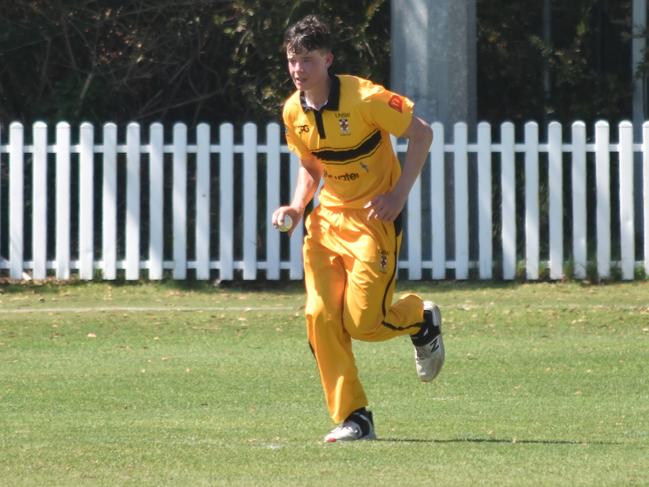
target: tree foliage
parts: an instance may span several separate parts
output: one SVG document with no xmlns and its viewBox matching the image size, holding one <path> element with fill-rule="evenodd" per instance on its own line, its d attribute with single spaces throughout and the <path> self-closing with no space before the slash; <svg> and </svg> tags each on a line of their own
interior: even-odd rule
<svg viewBox="0 0 649 487">
<path fill-rule="evenodd" d="M 390 38 L 390 4 L 388 0 L 358 0 L 350 3 L 331 0 L 163 0 L 20 0 L 4 3 L 0 13 L 0 121 L 21 120 L 114 122 L 138 121 L 235 122 L 277 120 L 282 102 L 292 89 L 281 48 L 283 33 L 288 24 L 308 13 L 319 13 L 329 20 L 334 30 L 335 71 L 357 73 L 389 86 Z M 552 1 L 552 35 L 549 40 L 542 35 L 542 0 L 478 0 L 478 117 L 489 122 L 539 120 L 608 119 L 612 121 L 630 116 L 631 78 L 630 61 L 631 1 L 586 0 Z M 544 87 L 544 66 L 550 74 L 550 86 Z"/>
<path fill-rule="evenodd" d="M 479 111 L 481 118 L 494 122 L 509 120 L 523 122 L 531 119 L 539 121 L 556 120 L 566 122 L 578 119 L 591 122 L 601 118 L 614 122 L 623 118 L 629 118 L 631 113 L 631 91 L 632 75 L 630 53 L 631 25 L 631 0 L 612 2 L 604 0 L 576 0 L 569 2 L 551 1 L 551 34 L 548 40 L 543 34 L 543 2 L 538 0 L 519 0 L 515 2 L 478 0 L 479 21 L 478 26 L 478 47 Z M 544 84 L 544 68 L 549 72 L 549 85 Z"/>
<path fill-rule="evenodd" d="M 306 13 L 319 12 L 329 19 L 336 31 L 336 46 L 342 46 L 336 67 L 351 70 L 385 81 L 389 60 L 385 55 L 389 45 L 388 22 L 389 3 L 384 0 L 367 0 L 341 5 L 332 1 L 212 0 L 136 0 L 125 2 L 110 0 L 31 0 L 8 3 L 0 14 L 0 113 L 2 119 L 34 120 L 105 121 L 200 120 L 236 122 L 275 118 L 280 105 L 291 89 L 281 45 L 285 28 Z"/>
</svg>

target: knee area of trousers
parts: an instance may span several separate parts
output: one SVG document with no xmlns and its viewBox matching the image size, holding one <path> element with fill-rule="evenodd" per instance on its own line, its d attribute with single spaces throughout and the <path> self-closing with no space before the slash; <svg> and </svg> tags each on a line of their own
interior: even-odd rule
<svg viewBox="0 0 649 487">
<path fill-rule="evenodd" d="M 344 327 L 351 337 L 358 340 L 370 339 L 375 334 L 377 329 L 381 326 L 382 317 L 377 314 L 368 314 L 355 319 L 348 315 L 344 315 Z"/>
<path fill-rule="evenodd" d="M 305 311 L 305 315 L 308 329 L 313 331 L 321 325 L 331 322 L 333 320 L 339 319 L 339 313 L 333 314 L 331 309 L 330 309 L 320 300 L 307 304 Z"/>
</svg>

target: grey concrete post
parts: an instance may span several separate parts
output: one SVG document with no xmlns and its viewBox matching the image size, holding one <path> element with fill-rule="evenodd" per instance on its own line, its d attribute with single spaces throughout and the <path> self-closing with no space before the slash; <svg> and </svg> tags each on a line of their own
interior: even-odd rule
<svg viewBox="0 0 649 487">
<path fill-rule="evenodd" d="M 407 96 L 415 102 L 415 114 L 429 122 L 440 122 L 444 125 L 446 142 L 453 140 L 453 127 L 456 122 L 468 122 L 469 141 L 473 141 L 476 130 L 477 92 L 476 0 L 391 0 L 391 89 Z M 447 259 L 453 256 L 455 246 L 453 213 L 454 189 L 452 157 L 445 157 L 445 178 L 446 222 L 449 229 L 446 234 L 446 249 Z M 472 201 L 470 207 L 470 234 L 476 229 L 477 201 Z M 431 229 L 424 226 L 421 237 L 426 241 L 430 238 Z M 431 211 L 428 201 L 424 200 L 421 207 L 424 213 Z M 469 188 L 474 189 L 476 181 L 474 175 L 470 172 Z M 473 238 L 470 252 L 475 253 L 476 242 Z"/>
<path fill-rule="evenodd" d="M 469 123 L 471 129 L 476 121 L 476 0 L 392 0 L 391 7 L 392 43 L 391 88 L 406 95 L 415 101 L 418 115 L 430 122 L 438 121 L 444 123 L 447 133 L 452 134 L 452 127 L 455 122 L 462 121 Z"/>
<path fill-rule="evenodd" d="M 645 76 L 637 77 L 637 70 L 644 62 L 644 52 L 646 48 L 647 12 L 647 0 L 633 0 L 632 7 L 632 31 L 634 35 L 632 42 L 632 69 L 633 91 L 633 105 L 632 109 L 634 130 L 634 143 L 642 143 L 642 125 L 646 119 L 647 93 L 647 81 Z M 636 233 L 641 234 L 643 230 L 642 205 L 642 174 L 643 168 L 641 155 L 636 154 L 634 165 L 634 200 Z"/>
</svg>

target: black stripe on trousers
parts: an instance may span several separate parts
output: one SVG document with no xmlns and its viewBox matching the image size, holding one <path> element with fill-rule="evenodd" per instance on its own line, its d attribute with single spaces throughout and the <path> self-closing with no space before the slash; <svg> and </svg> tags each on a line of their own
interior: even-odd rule
<svg viewBox="0 0 649 487">
<path fill-rule="evenodd" d="M 393 223 L 395 231 L 395 238 L 394 265 L 392 275 L 385 289 L 382 304 L 382 308 L 383 316 L 385 317 L 387 312 L 386 307 L 386 299 L 389 290 L 396 278 L 396 274 L 398 269 L 398 239 L 402 232 L 402 214 L 400 214 Z M 382 320 L 382 325 L 393 330 L 402 330 L 412 328 L 420 328 L 422 324 L 415 324 L 403 327 L 398 326 Z"/>
</svg>

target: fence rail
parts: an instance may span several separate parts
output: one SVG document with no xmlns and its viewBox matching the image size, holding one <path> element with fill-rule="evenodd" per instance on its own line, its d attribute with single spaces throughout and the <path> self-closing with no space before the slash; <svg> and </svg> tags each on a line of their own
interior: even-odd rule
<svg viewBox="0 0 649 487">
<path fill-rule="evenodd" d="M 184 124 L 175 124 L 170 130 L 157 123 L 144 128 L 134 122 L 121 129 L 109 122 L 98 130 L 86 122 L 75 130 L 64 121 L 51 128 L 39 121 L 30 128 L 13 122 L 5 132 L 0 126 L 0 273 L 15 279 L 69 279 L 74 271 L 81 280 L 126 278 L 159 280 L 169 273 L 174 279 L 185 279 L 191 269 L 197 279 L 302 279 L 301 227 L 290 238 L 274 230 L 269 223 L 273 208 L 288 200 L 297 175 L 298 162 L 282 142 L 279 124 L 266 125 L 262 142 L 256 124 L 245 124 L 239 132 L 231 123 L 213 127 L 203 123 L 191 130 Z M 517 136 L 514 124 L 505 123 L 495 128 L 486 123 L 477 124 L 475 142 L 470 143 L 466 123 L 453 126 L 452 143 L 445 142 L 444 126 L 433 123 L 435 137 L 427 166 L 413 187 L 407 205 L 404 245 L 398 266 L 409 279 L 541 279 L 584 278 L 591 273 L 606 279 L 615 271 L 626 281 L 649 272 L 649 122 L 642 126 L 642 141 L 633 141 L 633 124 L 624 121 L 616 127 L 617 142 L 611 142 L 611 128 L 607 122 L 597 122 L 591 135 L 582 121 L 572 124 L 568 138 L 559 122 L 543 127 L 530 121 Z M 399 154 L 405 151 L 406 145 L 393 139 Z M 542 143 L 538 134 L 542 127 L 547 135 Z"/>
</svg>

